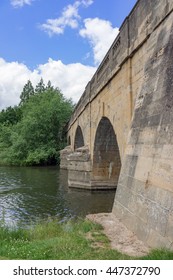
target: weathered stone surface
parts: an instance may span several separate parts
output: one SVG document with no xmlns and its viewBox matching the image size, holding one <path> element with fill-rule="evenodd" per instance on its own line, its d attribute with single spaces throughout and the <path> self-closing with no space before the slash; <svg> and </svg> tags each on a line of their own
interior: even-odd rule
<svg viewBox="0 0 173 280">
<path fill-rule="evenodd" d="M 75 152 L 70 151 L 72 152 L 68 154 L 67 160 L 70 162 L 77 161 L 86 162 L 90 161 L 90 156 L 88 147 L 84 146 L 85 147 L 81 147 L 75 150 Z"/>
<path fill-rule="evenodd" d="M 153 32 L 148 40 L 148 46 L 153 46 L 148 49 L 148 54 L 146 55 L 145 72 L 146 79 L 143 82 L 140 93 L 137 97 L 136 108 L 132 122 L 132 128 L 130 132 L 123 164 L 114 205 L 113 210 L 129 228 L 134 230 L 138 237 L 144 240 L 142 232 L 139 228 L 147 229 L 145 242 L 152 247 L 165 247 L 169 248 L 173 238 L 172 222 L 173 210 L 173 173 L 172 132 L 173 124 L 170 124 L 172 103 L 172 94 L 173 86 L 172 82 L 173 74 L 173 63 L 172 59 L 173 55 L 173 19 L 171 13 L 162 24 Z M 125 168 L 129 169 L 129 156 L 133 157 L 134 155 L 137 157 L 136 166 L 131 165 L 131 169 L 130 174 L 133 179 L 125 180 L 127 173 Z M 129 199 L 125 206 L 122 197 L 127 195 L 127 188 L 129 191 L 128 195 Z M 128 217 L 131 212 L 130 223 L 126 220 L 126 214 Z M 121 183 L 125 184 L 121 193 L 122 186 Z M 121 202 L 121 211 L 116 210 L 120 207 Z"/>
<path fill-rule="evenodd" d="M 67 146 L 67 147 L 60 151 L 60 168 L 63 169 L 68 169 L 68 163 L 67 159 L 68 155 L 72 152 L 71 146 Z"/>
<path fill-rule="evenodd" d="M 69 187 L 82 188 L 90 188 L 91 182 L 90 184 L 91 178 L 91 162 L 90 157 L 89 150 L 87 146 L 83 146 L 70 153 L 67 157 L 68 167 L 68 181 Z"/>
<path fill-rule="evenodd" d="M 148 238 L 147 239 L 147 244 L 152 247 L 163 248 L 171 249 L 171 242 L 165 237 L 164 237 L 158 233 L 158 232 L 151 229 L 150 228 L 150 233 Z"/>
<path fill-rule="evenodd" d="M 173 0 L 139 0 L 120 28 L 120 33 L 116 38 L 95 74 L 86 87 L 85 91 L 76 107 L 68 127 L 68 138 L 70 135 L 72 153 L 67 156 L 63 165 L 67 166 L 68 157 L 69 181 L 70 186 L 86 187 L 90 189 L 117 187 L 113 212 L 130 229 L 136 233 L 138 237 L 153 247 L 170 246 L 173 241 L 173 232 L 172 228 L 173 214 L 173 83 Z M 80 126 L 84 143 L 88 150 L 76 150 L 76 143 L 82 142 L 75 138 Z"/>
<path fill-rule="evenodd" d="M 68 175 L 68 181 L 69 187 L 82 188 L 87 188 L 85 189 L 89 188 L 90 190 L 90 172 L 84 171 L 73 170 L 69 170 Z"/>
</svg>

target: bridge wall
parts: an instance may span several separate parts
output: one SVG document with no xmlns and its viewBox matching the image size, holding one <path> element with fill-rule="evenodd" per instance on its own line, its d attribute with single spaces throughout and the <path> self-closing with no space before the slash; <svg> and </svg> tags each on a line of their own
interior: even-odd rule
<svg viewBox="0 0 173 280">
<path fill-rule="evenodd" d="M 69 172 L 69 186 L 85 187 L 92 189 L 97 188 L 94 175 L 99 163 L 95 165 L 95 141 L 99 125 L 103 117 L 109 120 L 113 128 L 117 142 L 122 166 L 117 189 L 113 211 L 122 221 L 142 239 L 151 246 L 163 246 L 170 247 L 173 242 L 173 156 L 172 135 L 173 128 L 172 124 L 173 116 L 172 104 L 173 76 L 173 34 L 173 0 L 139 0 L 120 28 L 120 32 L 91 80 L 86 87 L 85 91 L 76 107 L 68 127 L 68 134 L 71 138 L 71 151 L 67 162 L 67 168 Z M 80 126 L 84 137 L 84 147 L 74 151 L 74 138 L 78 126 Z M 104 187 L 117 187 L 117 182 L 113 186 L 111 178 L 105 177 Z M 99 172 L 103 169 L 110 169 L 109 161 Z M 103 170 L 103 175 L 110 172 Z M 102 183 L 100 175 L 100 187 Z M 100 157 L 102 153 L 100 149 Z"/>
<path fill-rule="evenodd" d="M 99 104 L 100 109 L 104 102 L 106 104 L 105 109 L 109 106 L 107 100 L 108 99 L 114 102 L 114 98 L 119 95 L 123 95 L 122 98 L 123 101 L 120 105 L 123 110 L 124 103 L 129 103 L 126 112 L 128 113 L 130 121 L 132 116 L 136 96 L 140 90 L 143 79 L 143 74 L 146 57 L 146 47 L 147 41 L 153 31 L 162 21 L 171 10 L 172 0 L 155 0 L 153 1 L 147 0 L 138 1 L 129 15 L 125 20 L 120 28 L 120 32 L 91 80 L 88 84 L 76 107 L 69 124 L 68 133 L 73 140 L 77 126 L 81 121 L 84 132 L 87 145 L 90 145 L 93 139 L 89 126 L 96 128 L 96 123 L 93 114 L 98 107 L 98 104 L 102 102 L 102 105 Z M 107 93 L 106 98 L 102 97 L 106 91 L 112 93 L 112 98 Z M 112 110 L 117 111 L 118 106 L 115 103 Z M 109 88 L 113 85 L 113 90 Z M 72 148 L 74 144 L 72 140 Z M 95 106 L 91 104 L 95 103 Z"/>
<path fill-rule="evenodd" d="M 114 203 L 113 212 L 132 230 L 144 241 L 148 244 L 155 247 L 165 247 L 173 249 L 173 151 L 173 70 L 173 14 L 170 14 L 165 20 L 152 34 L 148 40 L 144 76 L 145 77 L 139 95 L 137 96 L 133 118 L 120 177 Z"/>
</svg>

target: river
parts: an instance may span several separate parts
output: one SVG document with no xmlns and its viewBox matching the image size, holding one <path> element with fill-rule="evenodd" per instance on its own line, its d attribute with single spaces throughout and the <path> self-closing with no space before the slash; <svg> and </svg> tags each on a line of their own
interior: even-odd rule
<svg viewBox="0 0 173 280">
<path fill-rule="evenodd" d="M 0 222 L 4 225 L 25 227 L 39 220 L 51 217 L 58 217 L 60 221 L 66 220 L 75 217 L 85 217 L 88 213 L 110 212 L 114 201 L 115 192 L 111 191 L 94 191 L 94 192 L 83 190 L 68 188 L 67 181 L 67 171 L 58 169 L 57 167 L 0 167 Z"/>
</svg>

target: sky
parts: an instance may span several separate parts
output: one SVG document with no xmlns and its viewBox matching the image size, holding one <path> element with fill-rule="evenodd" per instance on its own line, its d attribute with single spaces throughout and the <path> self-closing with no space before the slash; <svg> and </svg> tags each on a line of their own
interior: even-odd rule
<svg viewBox="0 0 173 280">
<path fill-rule="evenodd" d="M 34 87 L 42 77 L 46 85 L 49 79 L 54 87 L 58 87 L 66 98 L 71 98 L 76 103 L 84 91 L 87 84 L 90 80 L 116 37 L 119 31 L 120 26 L 135 4 L 137 0 L 0 0 L 0 110 L 10 106 L 18 105 L 20 99 L 20 95 L 24 85 L 30 80 Z"/>
</svg>

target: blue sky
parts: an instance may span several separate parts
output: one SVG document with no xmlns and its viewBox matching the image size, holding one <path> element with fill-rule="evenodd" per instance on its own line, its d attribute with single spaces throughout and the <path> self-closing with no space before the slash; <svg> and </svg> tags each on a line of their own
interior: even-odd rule
<svg viewBox="0 0 173 280">
<path fill-rule="evenodd" d="M 24 84 L 30 79 L 35 86 L 42 76 L 44 81 L 51 80 L 53 85 L 59 87 L 67 98 L 72 98 L 76 103 L 83 92 L 86 85 L 91 78 L 102 59 L 118 33 L 118 29 L 135 4 L 137 0 L 1 0 L 0 5 L 0 105 L 0 109 L 18 104 L 20 94 Z"/>
</svg>

